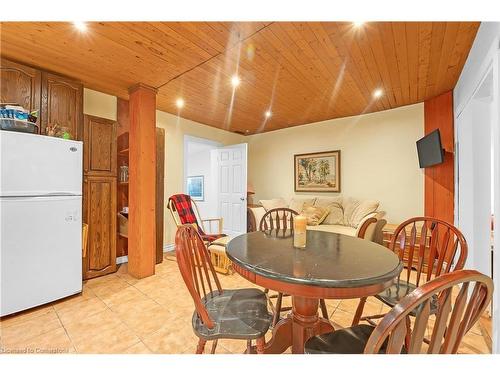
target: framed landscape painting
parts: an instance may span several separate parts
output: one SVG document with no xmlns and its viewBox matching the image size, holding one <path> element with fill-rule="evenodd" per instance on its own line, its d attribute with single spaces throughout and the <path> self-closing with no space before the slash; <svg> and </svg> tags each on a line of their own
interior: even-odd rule
<svg viewBox="0 0 500 375">
<path fill-rule="evenodd" d="M 187 187 L 188 193 L 194 201 L 204 201 L 204 176 L 190 176 L 188 177 L 187 178 Z"/>
<path fill-rule="evenodd" d="M 331 151 L 294 155 L 295 181 L 295 192 L 341 192 L 340 179 L 340 150 L 335 151 Z"/>
</svg>

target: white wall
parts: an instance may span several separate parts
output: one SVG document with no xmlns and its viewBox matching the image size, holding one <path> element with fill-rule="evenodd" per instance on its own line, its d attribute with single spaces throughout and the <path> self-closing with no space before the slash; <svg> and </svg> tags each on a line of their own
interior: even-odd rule
<svg viewBox="0 0 500 375">
<path fill-rule="evenodd" d="M 108 119 L 116 121 L 117 117 L 117 97 L 96 91 L 84 88 L 83 99 L 83 110 L 84 114 L 86 114 Z"/>
<path fill-rule="evenodd" d="M 214 144 L 200 143 L 190 137 L 192 139 L 187 141 L 188 148 L 187 156 L 185 156 L 186 171 L 185 176 L 187 186 L 187 176 L 204 176 L 204 200 L 196 202 L 202 218 L 212 218 L 217 217 L 217 203 L 216 178 L 212 173 L 211 150 L 216 149 L 217 145 Z M 194 152 L 188 149 L 192 148 L 194 143 L 197 146 Z M 185 192 L 187 193 L 187 187 Z"/>
<path fill-rule="evenodd" d="M 254 201 L 276 197 L 289 198 L 294 195 L 294 154 L 333 150 L 341 150 L 341 195 L 354 197 L 360 199 L 374 199 L 380 201 L 382 210 L 387 211 L 387 220 L 391 223 L 398 223 L 410 217 L 422 215 L 424 210 L 424 174 L 419 168 L 415 142 L 424 135 L 423 103 L 414 105 L 360 116 L 325 121 L 261 134 L 248 137 L 249 141 L 249 182 L 253 184 L 256 192 Z M 298 193 L 316 196 L 323 195 L 335 195 L 332 193 Z"/>
<path fill-rule="evenodd" d="M 478 31 L 475 40 L 454 91 L 454 108 L 455 124 L 460 128 L 456 130 L 456 141 L 458 145 L 469 142 L 460 134 L 467 133 L 461 131 L 460 127 L 470 126 L 474 128 L 481 126 L 481 119 L 487 120 L 487 116 L 478 116 L 470 115 L 477 105 L 472 98 L 476 96 L 483 80 L 490 71 L 492 75 L 491 123 L 491 142 L 479 142 L 473 143 L 471 152 L 475 154 L 485 147 L 492 147 L 493 160 L 492 172 L 493 186 L 500 187 L 500 22 L 490 23 L 483 22 Z M 493 273 L 494 283 L 496 287 L 493 299 L 493 352 L 500 355 L 500 237 L 498 229 L 500 220 L 500 190 L 496 187 L 493 191 L 493 212 L 495 219 Z M 459 201 L 467 198 L 458 190 L 455 195 L 458 200 L 456 206 L 471 207 L 469 214 L 473 221 L 472 226 L 475 219 L 471 208 L 483 204 L 484 196 L 479 191 L 474 191 L 468 201 Z M 458 172 L 479 167 L 474 164 L 474 158 L 466 159 L 460 157 L 460 164 L 456 165 Z M 478 254 L 473 253 L 480 250 L 472 248 L 470 256 L 476 261 Z M 488 183 L 488 178 L 484 178 L 484 181 L 474 181 L 478 184 Z M 458 226 L 465 218 L 457 217 Z M 464 177 L 457 174 L 458 179 Z M 480 234 L 475 231 L 474 236 Z M 474 237 L 474 243 L 478 243 Z"/>
<path fill-rule="evenodd" d="M 192 121 L 161 111 L 156 111 L 156 117 L 157 126 L 165 129 L 165 204 L 171 195 L 184 191 L 185 187 L 184 180 L 184 135 L 190 135 L 196 137 L 212 140 L 223 145 L 237 144 L 247 142 L 247 137 L 205 125 Z M 164 237 L 164 244 L 172 244 L 174 241 L 174 237 L 176 229 L 170 214 L 166 209 L 165 214 Z"/>
</svg>

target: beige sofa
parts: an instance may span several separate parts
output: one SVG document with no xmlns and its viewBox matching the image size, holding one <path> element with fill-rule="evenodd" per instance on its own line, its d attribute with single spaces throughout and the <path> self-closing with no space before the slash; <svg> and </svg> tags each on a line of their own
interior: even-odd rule
<svg viewBox="0 0 500 375">
<path fill-rule="evenodd" d="M 370 218 L 374 218 L 378 220 L 382 219 L 386 212 L 379 210 L 379 202 L 371 200 L 359 200 L 349 197 L 344 197 L 340 196 L 332 197 L 321 196 L 317 197 L 305 196 L 295 196 L 288 200 L 278 198 L 260 201 L 260 206 L 249 207 L 248 210 L 249 231 L 258 230 L 260 222 L 264 214 L 270 209 L 282 207 L 287 207 L 299 213 L 307 206 L 320 206 L 328 209 L 328 213 L 323 222 L 318 225 L 308 225 L 306 229 L 311 230 L 331 232 L 357 237 L 364 222 Z"/>
</svg>

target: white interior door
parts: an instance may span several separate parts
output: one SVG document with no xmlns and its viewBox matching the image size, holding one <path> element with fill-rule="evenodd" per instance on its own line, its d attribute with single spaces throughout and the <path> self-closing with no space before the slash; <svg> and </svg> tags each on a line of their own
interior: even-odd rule
<svg viewBox="0 0 500 375">
<path fill-rule="evenodd" d="M 217 204 L 219 216 L 223 218 L 223 232 L 230 236 L 236 236 L 246 232 L 247 188 L 247 143 L 223 147 L 213 150 L 214 161 L 217 177 Z"/>
</svg>

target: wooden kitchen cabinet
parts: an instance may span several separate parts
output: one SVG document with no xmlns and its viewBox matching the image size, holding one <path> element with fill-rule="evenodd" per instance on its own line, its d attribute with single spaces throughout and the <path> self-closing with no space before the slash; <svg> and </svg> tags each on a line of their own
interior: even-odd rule
<svg viewBox="0 0 500 375">
<path fill-rule="evenodd" d="M 83 218 L 85 223 L 88 223 L 88 245 L 86 257 L 83 260 L 83 278 L 87 279 L 111 273 L 116 271 L 116 177 L 84 176 L 84 197 Z"/>
<path fill-rule="evenodd" d="M 6 59 L 2 58 L 0 64 L 0 103 L 16 103 L 31 111 L 41 109 L 41 81 L 42 75 L 41 71 Z M 40 125 L 40 119 L 37 119 L 37 125 Z"/>
<path fill-rule="evenodd" d="M 116 271 L 116 257 L 117 245 L 116 241 L 117 223 L 117 185 L 116 181 L 117 161 L 117 144 L 116 131 L 117 125 L 115 121 L 93 116 L 85 115 L 83 131 L 84 151 L 83 159 L 84 169 L 84 201 L 83 218 L 89 229 L 87 257 L 83 259 L 83 271 L 84 279 L 105 275 Z"/>
<path fill-rule="evenodd" d="M 40 134 L 45 134 L 46 124 L 57 124 L 68 129 L 72 139 L 83 140 L 83 85 L 79 82 L 70 78 L 48 72 L 2 58 L 0 64 L 0 84 L 1 90 L 0 103 L 16 103 L 31 111 L 38 110 L 39 114 L 37 121 Z"/>
<path fill-rule="evenodd" d="M 79 140 L 83 140 L 83 85 L 79 82 L 66 77 L 47 72 L 42 72 L 41 99 L 41 133 L 45 135 L 45 128 L 48 124 L 52 125 L 56 123 L 61 127 L 66 127 L 71 136 L 71 139 Z"/>
<path fill-rule="evenodd" d="M 115 121 L 88 115 L 84 115 L 84 173 L 88 174 L 104 176 L 116 177 L 117 173 L 117 148 L 116 135 L 117 125 Z"/>
</svg>

